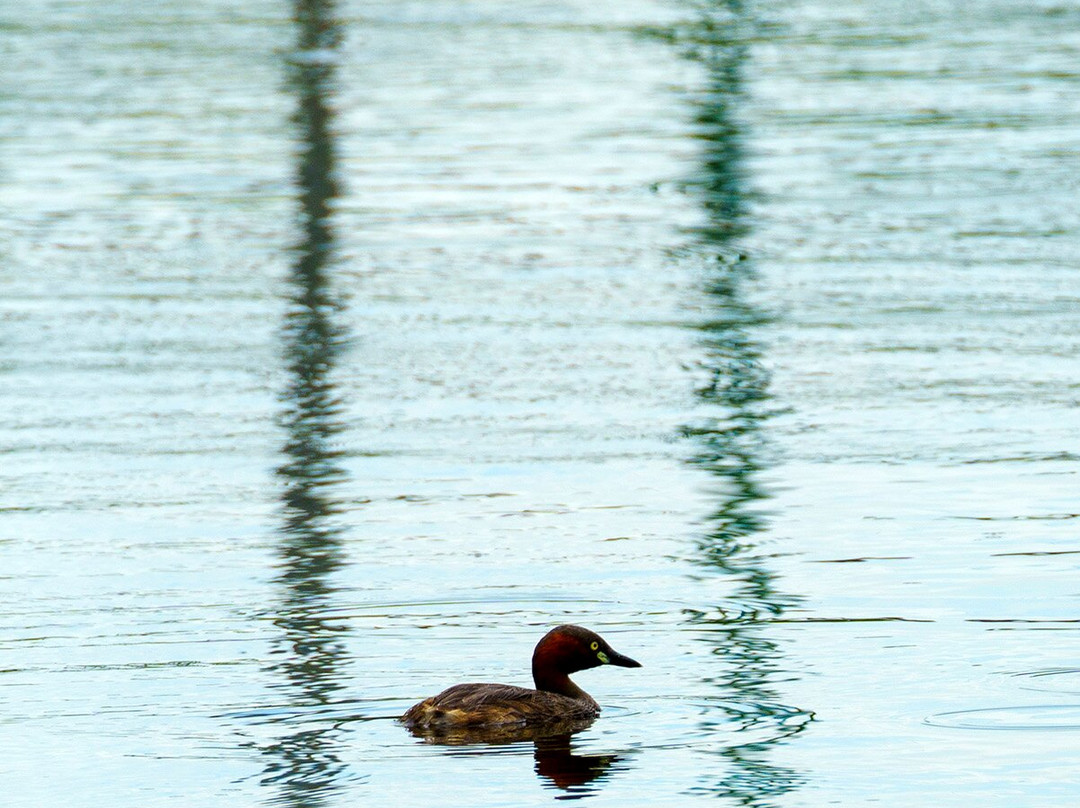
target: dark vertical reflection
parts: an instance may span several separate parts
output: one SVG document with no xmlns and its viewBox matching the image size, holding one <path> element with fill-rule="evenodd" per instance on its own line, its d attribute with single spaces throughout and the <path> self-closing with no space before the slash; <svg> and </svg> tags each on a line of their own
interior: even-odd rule
<svg viewBox="0 0 1080 808">
<path fill-rule="evenodd" d="M 742 3 L 717 0 L 703 7 L 700 24 L 690 34 L 691 54 L 704 65 L 709 83 L 697 108 L 696 121 L 703 157 L 694 184 L 706 216 L 689 251 L 703 264 L 702 380 L 697 390 L 702 415 L 685 429 L 697 447 L 691 461 L 712 475 L 716 500 L 698 544 L 697 561 L 727 584 L 725 601 L 687 612 L 692 626 L 703 634 L 716 658 L 716 674 L 707 679 L 717 695 L 703 723 L 708 731 L 725 738 L 717 752 L 730 764 L 702 785 L 702 789 L 745 806 L 771 806 L 802 781 L 798 772 L 771 762 L 775 747 L 807 727 L 811 714 L 780 702 L 773 685 L 784 675 L 778 644 L 770 637 L 769 622 L 782 615 L 794 600 L 780 591 L 759 544 L 767 520 L 760 474 L 768 459 L 762 426 L 770 415 L 769 374 L 763 365 L 758 333 L 768 318 L 748 299 L 748 287 L 754 277 L 753 261 L 740 253 L 737 242 L 748 233 L 740 129 L 737 112 L 742 91 L 741 71 L 747 50 L 740 32 L 746 21 Z"/>
<path fill-rule="evenodd" d="M 338 754 L 336 729 L 317 717 L 336 698 L 346 654 L 341 638 L 344 627 L 333 619 L 334 591 L 330 577 L 343 564 L 343 550 L 332 487 L 344 477 L 334 440 L 341 427 L 338 420 L 340 408 L 331 377 L 344 333 L 334 321 L 339 306 L 328 277 L 334 246 L 330 204 L 336 195 L 332 111 L 329 105 L 334 79 L 334 52 L 339 38 L 331 0 L 295 0 L 294 20 L 298 30 L 298 47 L 291 60 L 291 86 L 299 98 L 295 120 L 298 142 L 297 186 L 302 230 L 290 279 L 290 306 L 284 327 L 284 355 L 288 380 L 283 396 L 284 459 L 277 472 L 282 488 L 283 521 L 280 532 L 278 585 L 282 591 L 274 622 L 280 631 L 273 672 L 292 719 L 278 725 L 291 728 L 279 740 L 263 748 L 268 758 L 264 782 L 279 786 L 277 801 L 294 806 L 319 806 L 327 801 L 346 770 Z"/>
</svg>

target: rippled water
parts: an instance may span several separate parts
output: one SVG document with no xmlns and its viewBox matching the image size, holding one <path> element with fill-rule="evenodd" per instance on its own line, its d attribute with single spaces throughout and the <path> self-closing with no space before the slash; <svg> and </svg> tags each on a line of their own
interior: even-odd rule
<svg viewBox="0 0 1080 808">
<path fill-rule="evenodd" d="M 1079 7 L 1074 2 L 512 2 L 80 3 L 40 0 L 0 12 L 5 69 L 0 140 L 0 447 L 4 456 L 0 530 L 0 778 L 6 805 L 282 804 L 537 805 L 570 797 L 601 804 L 1060 806 L 1076 798 L 1077 658 L 1078 303 Z M 414 737 L 392 720 L 414 701 L 463 680 L 527 683 L 530 650 L 547 628 L 563 621 L 591 626 L 645 667 L 588 671 L 575 678 L 605 706 L 600 720 L 574 735 L 438 745 Z"/>
</svg>

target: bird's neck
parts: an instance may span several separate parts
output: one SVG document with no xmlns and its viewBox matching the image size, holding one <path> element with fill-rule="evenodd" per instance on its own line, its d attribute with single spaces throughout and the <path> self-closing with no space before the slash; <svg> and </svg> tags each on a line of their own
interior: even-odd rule
<svg viewBox="0 0 1080 808">
<path fill-rule="evenodd" d="M 546 670 L 533 666 L 533 676 L 536 689 L 543 691 L 555 693 L 579 700 L 591 700 L 590 696 L 573 682 L 572 682 L 567 674 L 556 670 Z"/>
</svg>

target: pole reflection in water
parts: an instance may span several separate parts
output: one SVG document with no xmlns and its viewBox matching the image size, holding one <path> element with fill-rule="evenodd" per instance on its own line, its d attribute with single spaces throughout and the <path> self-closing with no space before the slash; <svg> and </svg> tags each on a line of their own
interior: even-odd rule
<svg viewBox="0 0 1080 808">
<path fill-rule="evenodd" d="M 268 759 L 264 783 L 279 785 L 282 794 L 275 800 L 293 806 L 315 806 L 325 803 L 346 771 L 337 751 L 336 728 L 318 720 L 320 710 L 332 704 L 340 683 L 346 653 L 340 637 L 345 628 L 333 619 L 334 591 L 330 578 L 343 562 L 343 552 L 332 489 L 344 476 L 332 441 L 341 428 L 338 418 L 340 408 L 330 376 L 345 334 L 333 319 L 339 307 L 326 273 L 334 254 L 329 202 L 338 194 L 334 179 L 334 152 L 330 125 L 332 114 L 327 102 L 334 81 L 333 52 L 338 40 L 333 3 L 326 0 L 297 0 L 294 8 L 300 43 L 292 59 L 292 85 L 298 94 L 298 194 L 301 205 L 302 238 L 297 247 L 291 278 L 290 308 L 284 328 L 285 356 L 289 382 L 283 394 L 284 461 L 276 471 L 282 486 L 283 516 L 279 553 L 280 572 L 275 580 L 283 592 L 273 620 L 281 632 L 275 652 L 282 659 L 271 667 L 290 714 L 313 712 L 313 722 L 262 748 Z"/>
<path fill-rule="evenodd" d="M 772 685 L 782 673 L 779 649 L 768 633 L 768 622 L 781 615 L 794 599 L 779 592 L 765 558 L 756 550 L 757 536 L 766 526 L 759 474 L 765 463 L 766 447 L 762 427 L 769 414 L 769 374 L 763 366 L 756 332 L 768 320 L 747 298 L 746 287 L 753 278 L 752 261 L 738 252 L 737 243 L 748 231 L 744 206 L 740 132 L 735 113 L 741 92 L 740 68 L 747 49 L 738 36 L 744 13 L 741 3 L 731 0 L 705 10 L 703 23 L 692 33 L 693 55 L 704 63 L 709 85 L 695 117 L 704 152 L 695 184 L 706 216 L 690 253 L 704 265 L 702 338 L 704 379 L 696 392 L 705 412 L 685 430 L 697 445 L 692 461 L 713 476 L 717 501 L 697 546 L 699 563 L 732 584 L 730 598 L 722 604 L 687 611 L 691 624 L 705 636 L 717 660 L 717 675 L 706 680 L 716 691 L 715 711 L 703 721 L 706 731 L 722 735 L 737 730 L 719 751 L 731 766 L 701 789 L 746 806 L 769 806 L 803 781 L 799 772 L 769 762 L 772 750 L 807 727 L 812 714 L 780 702 Z"/>
</svg>

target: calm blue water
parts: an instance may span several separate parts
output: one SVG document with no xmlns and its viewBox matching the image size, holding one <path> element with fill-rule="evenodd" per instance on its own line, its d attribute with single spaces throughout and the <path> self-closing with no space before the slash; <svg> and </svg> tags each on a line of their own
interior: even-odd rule
<svg viewBox="0 0 1080 808">
<path fill-rule="evenodd" d="M 0 786 L 9 806 L 287 805 L 521 806 L 584 798 L 592 805 L 1055 807 L 1075 801 L 1080 743 L 1078 345 L 1080 6 L 1072 2 L 544 2 L 71 2 L 39 0 L 1 11 L 0 176 Z M 599 720 L 573 737 L 454 745 L 424 743 L 392 721 L 413 702 L 462 680 L 526 684 L 535 641 L 563 621 L 591 626 L 644 668 L 588 670 L 575 677 L 605 708 Z"/>
</svg>

